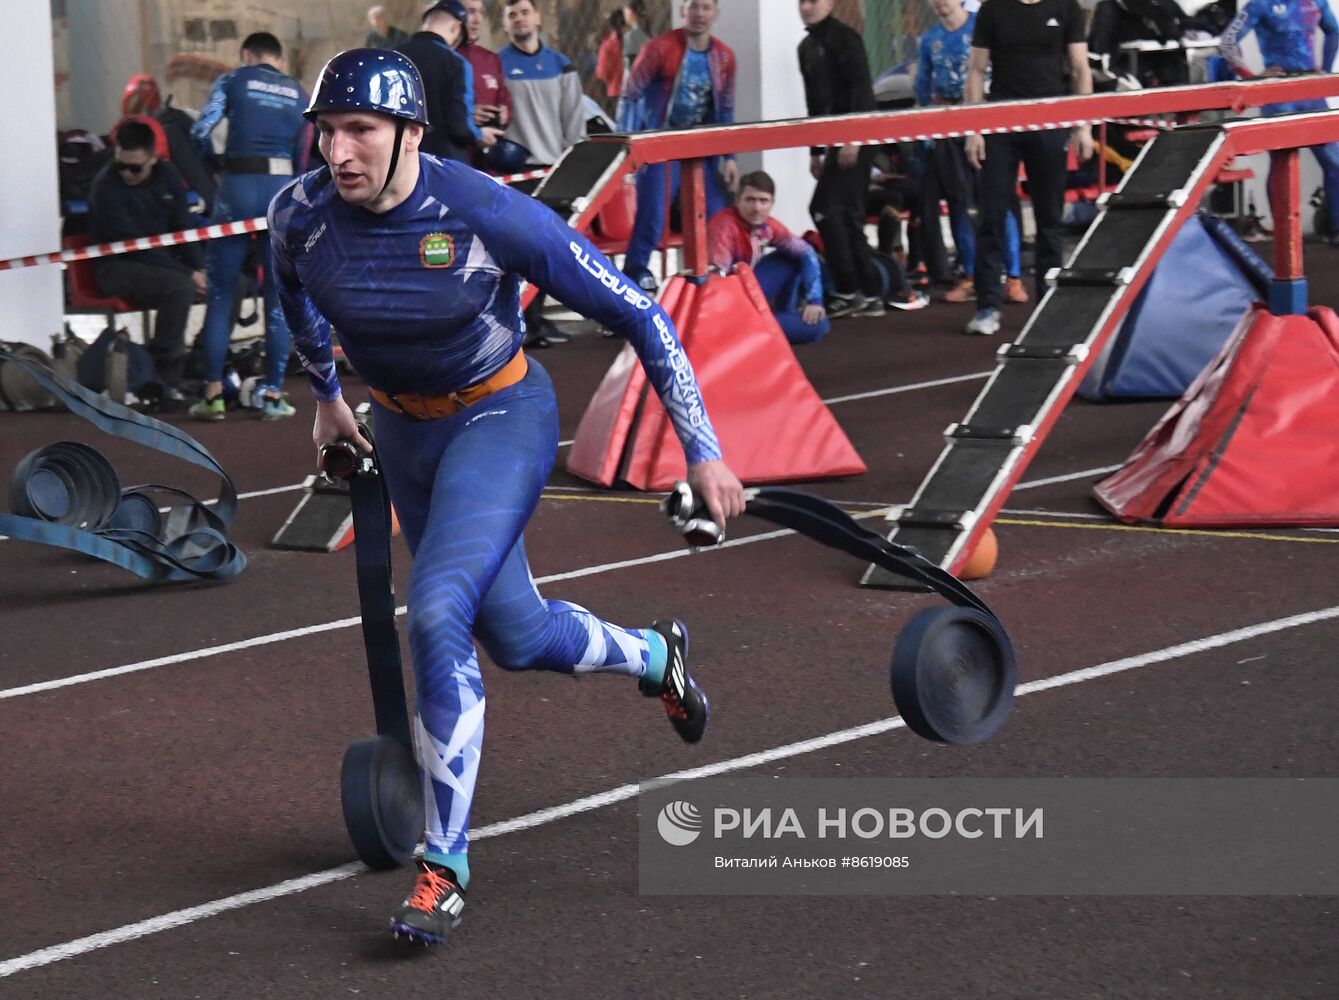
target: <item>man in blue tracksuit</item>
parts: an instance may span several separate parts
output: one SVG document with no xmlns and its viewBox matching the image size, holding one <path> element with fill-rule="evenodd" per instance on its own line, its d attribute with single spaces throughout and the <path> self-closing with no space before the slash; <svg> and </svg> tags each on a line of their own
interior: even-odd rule
<svg viewBox="0 0 1339 1000">
<path fill-rule="evenodd" d="M 268 32 L 249 34 L 241 48 L 242 67 L 220 76 L 201 115 L 192 128 L 192 137 L 210 159 L 214 159 L 210 135 L 220 121 L 227 120 L 228 133 L 214 220 L 221 223 L 263 216 L 273 196 L 305 167 L 311 131 L 301 114 L 308 96 L 300 85 L 282 72 L 284 58 L 280 41 Z M 251 237 L 241 235 L 214 239 L 207 244 L 208 305 L 202 333 L 206 383 L 204 399 L 190 410 L 196 419 L 223 420 L 226 413 L 221 384 L 232 329 L 237 282 L 246 258 Z M 290 351 L 290 335 L 265 253 L 262 257 L 267 272 L 264 281 L 266 378 L 253 393 L 253 404 L 265 419 L 278 419 L 295 413 L 281 393 Z M 256 236 L 267 248 L 268 236 L 263 232 Z"/>
<path fill-rule="evenodd" d="M 440 943 L 459 918 L 470 873 L 467 856 L 469 815 L 482 746 L 485 691 L 472 637 L 504 668 L 623 674 L 636 679 L 643 694 L 660 698 L 677 733 L 689 743 L 700 739 L 707 723 L 708 703 L 686 670 L 687 633 L 680 621 L 662 621 L 639 631 L 610 624 L 572 603 L 542 600 L 530 574 L 522 536 L 555 458 L 558 422 L 553 387 L 544 369 L 520 349 L 525 332 L 519 305 L 526 280 L 631 341 L 672 421 L 686 454 L 689 478 L 719 524 L 743 510 L 743 489 L 725 464 L 690 366 L 666 314 L 551 210 L 463 164 L 418 153 L 426 119 L 418 70 L 399 53 L 359 49 L 339 54 L 326 65 L 307 113 L 317 124 L 327 168 L 303 176 L 277 195 L 269 211 L 275 269 L 298 351 L 318 401 L 313 437 L 318 447 L 345 437 L 366 447 L 335 372 L 329 339 L 332 324 L 349 359 L 372 389 L 378 453 L 414 564 L 408 594 L 408 633 L 416 679 L 415 742 L 426 797 L 425 854 L 415 888 L 391 919 L 393 933 L 426 943 Z"/>
<path fill-rule="evenodd" d="M 1222 34 L 1220 43 L 1222 55 L 1241 77 L 1255 76 L 1247 67 L 1240 42 L 1254 30 L 1265 67 L 1263 77 L 1295 72 L 1331 71 L 1339 46 L 1339 25 L 1326 0 L 1249 0 Z M 1329 217 L 1331 245 L 1339 245 L 1339 142 L 1310 147 L 1322 169 Z M 1305 101 L 1268 105 L 1261 109 L 1266 116 L 1328 110 L 1324 98 Z M 1316 62 L 1315 35 L 1318 28 L 1323 34 L 1323 42 L 1320 66 Z"/>
</svg>

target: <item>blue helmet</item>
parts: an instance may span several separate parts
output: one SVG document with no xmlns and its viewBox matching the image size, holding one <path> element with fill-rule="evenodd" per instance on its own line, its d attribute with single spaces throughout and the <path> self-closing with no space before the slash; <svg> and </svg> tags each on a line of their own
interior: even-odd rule
<svg viewBox="0 0 1339 1000">
<path fill-rule="evenodd" d="M 362 111 L 379 113 L 429 127 L 422 77 L 414 63 L 404 54 L 391 50 L 360 48 L 343 51 L 331 58 L 324 67 L 304 116 L 311 122 L 322 112 L 343 112 Z"/>
</svg>

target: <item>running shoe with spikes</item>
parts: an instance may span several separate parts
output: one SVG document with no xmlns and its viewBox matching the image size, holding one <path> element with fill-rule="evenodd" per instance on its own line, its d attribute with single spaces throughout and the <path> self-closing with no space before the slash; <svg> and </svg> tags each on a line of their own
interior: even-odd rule
<svg viewBox="0 0 1339 1000">
<path fill-rule="evenodd" d="M 450 931 L 460 924 L 465 903 L 464 892 L 457 883 L 455 875 L 452 869 L 419 860 L 420 870 L 414 888 L 390 920 L 390 929 L 395 938 L 423 944 L 425 946 L 444 943 Z"/>
<path fill-rule="evenodd" d="M 648 684 L 645 679 L 639 685 L 643 694 L 649 697 L 660 697 L 672 725 L 685 742 L 695 743 L 701 740 L 709 718 L 709 701 L 688 673 L 686 664 L 689 640 L 686 626 L 678 619 L 657 621 L 651 627 L 665 639 L 668 654 L 663 680 L 659 683 Z"/>
<path fill-rule="evenodd" d="M 265 421 L 271 421 L 293 416 L 296 412 L 295 408 L 287 402 L 284 394 L 265 392 L 262 397 L 260 405 L 261 419 Z"/>
<path fill-rule="evenodd" d="M 197 420 L 216 422 L 224 420 L 226 416 L 226 404 L 221 394 L 215 396 L 202 399 L 189 408 L 189 415 Z"/>
</svg>

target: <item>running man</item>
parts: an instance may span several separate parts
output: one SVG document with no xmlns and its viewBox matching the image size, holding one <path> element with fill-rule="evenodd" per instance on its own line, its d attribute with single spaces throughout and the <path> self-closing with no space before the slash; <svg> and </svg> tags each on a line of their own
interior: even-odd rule
<svg viewBox="0 0 1339 1000">
<path fill-rule="evenodd" d="M 504 669 L 619 674 L 636 679 L 642 694 L 660 698 L 676 731 L 688 743 L 700 740 L 708 720 L 708 701 L 686 671 L 688 636 L 683 623 L 667 619 L 643 630 L 618 627 L 571 603 L 541 599 L 530 573 L 522 537 L 556 456 L 558 422 L 554 390 L 546 371 L 520 349 L 526 332 L 519 303 L 524 280 L 631 341 L 673 422 L 688 461 L 688 477 L 719 525 L 744 510 L 743 488 L 724 462 L 690 366 L 667 314 L 551 210 L 461 163 L 419 154 L 426 121 L 419 71 L 400 53 L 357 48 L 337 55 L 325 66 L 306 115 L 316 123 L 327 168 L 306 174 L 278 194 L 270 208 L 274 266 L 297 349 L 318 401 L 313 436 L 317 449 L 342 437 L 368 447 L 341 392 L 329 344 L 332 323 L 350 361 L 372 389 L 378 453 L 413 561 L 408 598 L 408 634 L 416 680 L 415 743 L 426 795 L 425 853 L 415 887 L 390 920 L 393 933 L 423 943 L 441 943 L 459 918 L 471 874 L 467 856 L 470 809 L 482 748 L 485 697 L 474 637 Z"/>
</svg>

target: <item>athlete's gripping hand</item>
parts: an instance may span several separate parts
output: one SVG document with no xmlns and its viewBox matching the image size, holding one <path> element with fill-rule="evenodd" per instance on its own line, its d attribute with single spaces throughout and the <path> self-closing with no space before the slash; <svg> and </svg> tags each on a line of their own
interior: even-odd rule
<svg viewBox="0 0 1339 1000">
<path fill-rule="evenodd" d="M 321 468 L 321 448 L 342 439 L 352 440 L 364 453 L 371 453 L 372 445 L 361 433 L 354 414 L 342 396 L 330 402 L 318 402 L 312 438 L 316 448 L 317 467 Z"/>
<path fill-rule="evenodd" d="M 696 463 L 688 467 L 687 480 L 695 495 L 704 502 L 715 523 L 724 531 L 727 518 L 741 515 L 745 508 L 744 490 L 740 481 L 721 459 Z"/>
</svg>

